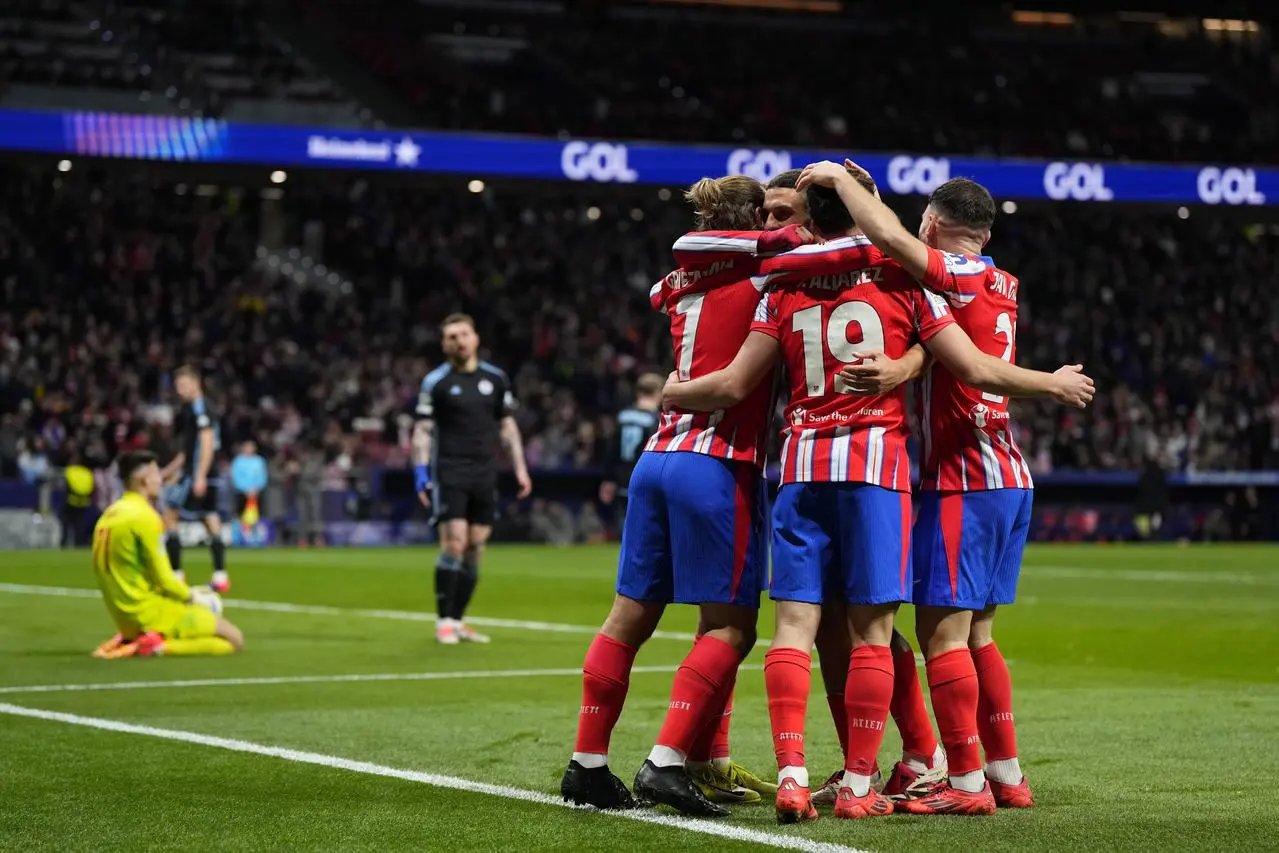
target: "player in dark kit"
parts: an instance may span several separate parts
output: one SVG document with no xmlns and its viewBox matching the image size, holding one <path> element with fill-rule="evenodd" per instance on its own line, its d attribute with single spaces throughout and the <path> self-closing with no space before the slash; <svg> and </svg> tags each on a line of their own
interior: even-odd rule
<svg viewBox="0 0 1279 853">
<path fill-rule="evenodd" d="M 179 450 L 162 472 L 163 480 L 169 484 L 164 491 L 165 519 L 167 528 L 166 549 L 174 572 L 184 580 L 181 564 L 182 548 L 178 530 L 179 520 L 199 520 L 209 533 L 213 570 L 210 587 L 220 593 L 229 592 L 230 583 L 225 564 L 225 545 L 221 537 L 222 526 L 218 508 L 217 481 L 210 479 L 214 457 L 219 448 L 219 430 L 216 418 L 206 401 L 198 371 L 192 366 L 182 366 L 174 373 L 175 388 L 183 403 L 175 418 L 174 430 Z"/>
<path fill-rule="evenodd" d="M 464 314 L 451 314 L 441 323 L 442 345 L 447 361 L 424 377 L 416 408 L 417 419 L 413 435 L 416 489 L 423 507 L 433 508 L 441 546 L 435 577 L 438 621 L 436 640 L 449 646 L 463 642 L 488 642 L 488 638 L 462 623 L 463 617 L 477 584 L 479 563 L 496 514 L 496 451 L 500 440 L 512 460 L 521 498 L 529 496 L 532 486 L 525 461 L 519 428 L 513 416 L 516 405 L 507 375 L 498 368 L 478 359 L 479 338 L 472 318 Z"/>
<path fill-rule="evenodd" d="M 636 384 L 636 398 L 634 404 L 617 414 L 617 430 L 605 469 L 605 480 L 600 484 L 599 497 L 603 504 L 613 506 L 613 513 L 619 528 L 626 515 L 627 487 L 631 474 L 648 438 L 657 430 L 664 377 L 650 373 L 639 377 Z"/>
</svg>

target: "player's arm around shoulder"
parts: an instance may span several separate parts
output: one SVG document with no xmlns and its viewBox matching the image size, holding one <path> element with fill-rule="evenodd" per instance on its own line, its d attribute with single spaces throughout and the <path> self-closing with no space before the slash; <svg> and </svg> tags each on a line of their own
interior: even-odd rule
<svg viewBox="0 0 1279 853">
<path fill-rule="evenodd" d="M 1095 395 L 1095 382 L 1082 372 L 1082 365 L 1064 365 L 1053 373 L 1022 368 L 980 351 L 965 332 L 956 324 L 952 323 L 941 329 L 926 342 L 929 351 L 964 383 L 983 391 L 1000 395 L 1028 397 L 1049 396 L 1060 403 L 1078 408 L 1085 408 Z"/>
<path fill-rule="evenodd" d="M 780 352 L 777 339 L 763 332 L 752 330 L 731 363 L 726 367 L 694 379 L 681 381 L 677 372 L 671 373 L 663 390 L 663 405 L 668 408 L 679 408 L 691 411 L 711 411 L 733 406 L 745 399 L 771 370 Z"/>
</svg>

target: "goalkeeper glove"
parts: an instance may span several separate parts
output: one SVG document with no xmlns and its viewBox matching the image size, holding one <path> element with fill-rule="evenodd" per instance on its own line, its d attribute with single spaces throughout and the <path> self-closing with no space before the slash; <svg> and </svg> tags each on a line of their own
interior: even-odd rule
<svg viewBox="0 0 1279 853">
<path fill-rule="evenodd" d="M 431 483 L 430 470 L 429 465 L 419 464 L 414 467 L 415 479 L 415 491 L 419 493 L 425 492 L 429 490 Z"/>
</svg>

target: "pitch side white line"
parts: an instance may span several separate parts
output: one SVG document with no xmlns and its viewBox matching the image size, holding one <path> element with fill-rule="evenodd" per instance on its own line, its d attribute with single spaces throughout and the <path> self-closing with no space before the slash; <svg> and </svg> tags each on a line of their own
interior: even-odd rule
<svg viewBox="0 0 1279 853">
<path fill-rule="evenodd" d="M 421 784 L 550 806 L 574 808 L 543 792 L 511 788 L 446 775 L 402 769 L 334 756 L 176 730 L 24 707 L 0 703 L 0 714 L 36 719 L 101 730 L 142 736 L 285 760 L 367 775 L 398 779 Z M 675 817 L 644 810 L 623 812 L 600 812 L 600 816 L 625 819 L 744 842 L 810 853 L 870 853 L 859 849 L 705 820 Z"/>
<path fill-rule="evenodd" d="M 225 603 L 231 608 L 308 615 L 360 617 L 432 623 L 438 620 L 436 614 L 426 612 L 383 609 L 345 608 L 330 606 L 234 599 L 227 599 Z M 589 635 L 598 633 L 599 627 L 560 623 L 468 616 L 466 621 L 471 624 L 485 627 Z M 51 586 L 0 583 L 0 593 L 98 599 L 101 595 L 97 590 Z M 691 641 L 693 636 L 690 632 L 654 631 L 653 638 L 660 639 Z"/>
<path fill-rule="evenodd" d="M 0 688 L 0 694 L 25 694 L 203 687 L 267 686 L 272 685 L 414 681 L 501 678 L 581 677 L 582 668 L 549 668 L 545 669 L 529 669 L 402 673 L 384 673 L 206 679 L 155 681 L 107 682 L 10 686 Z M 676 663 L 665 666 L 637 666 L 632 668 L 631 674 L 672 673 L 677 669 Z M 762 670 L 757 666 L 742 666 L 741 670 Z"/>
</svg>

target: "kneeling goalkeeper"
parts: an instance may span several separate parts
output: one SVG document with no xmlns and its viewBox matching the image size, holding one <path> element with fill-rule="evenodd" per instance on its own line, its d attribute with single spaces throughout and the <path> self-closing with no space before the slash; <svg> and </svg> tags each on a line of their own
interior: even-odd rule
<svg viewBox="0 0 1279 853">
<path fill-rule="evenodd" d="M 243 648 L 243 635 L 237 627 L 200 603 L 208 593 L 200 587 L 193 590 L 175 576 L 164 547 L 165 525 L 152 504 L 161 493 L 162 479 L 155 455 L 148 452 L 129 452 L 121 455 L 116 463 L 126 493 L 107 509 L 95 527 L 92 552 L 94 573 L 106 606 L 120 633 L 93 652 L 96 658 L 167 655 L 228 655 Z"/>
</svg>

